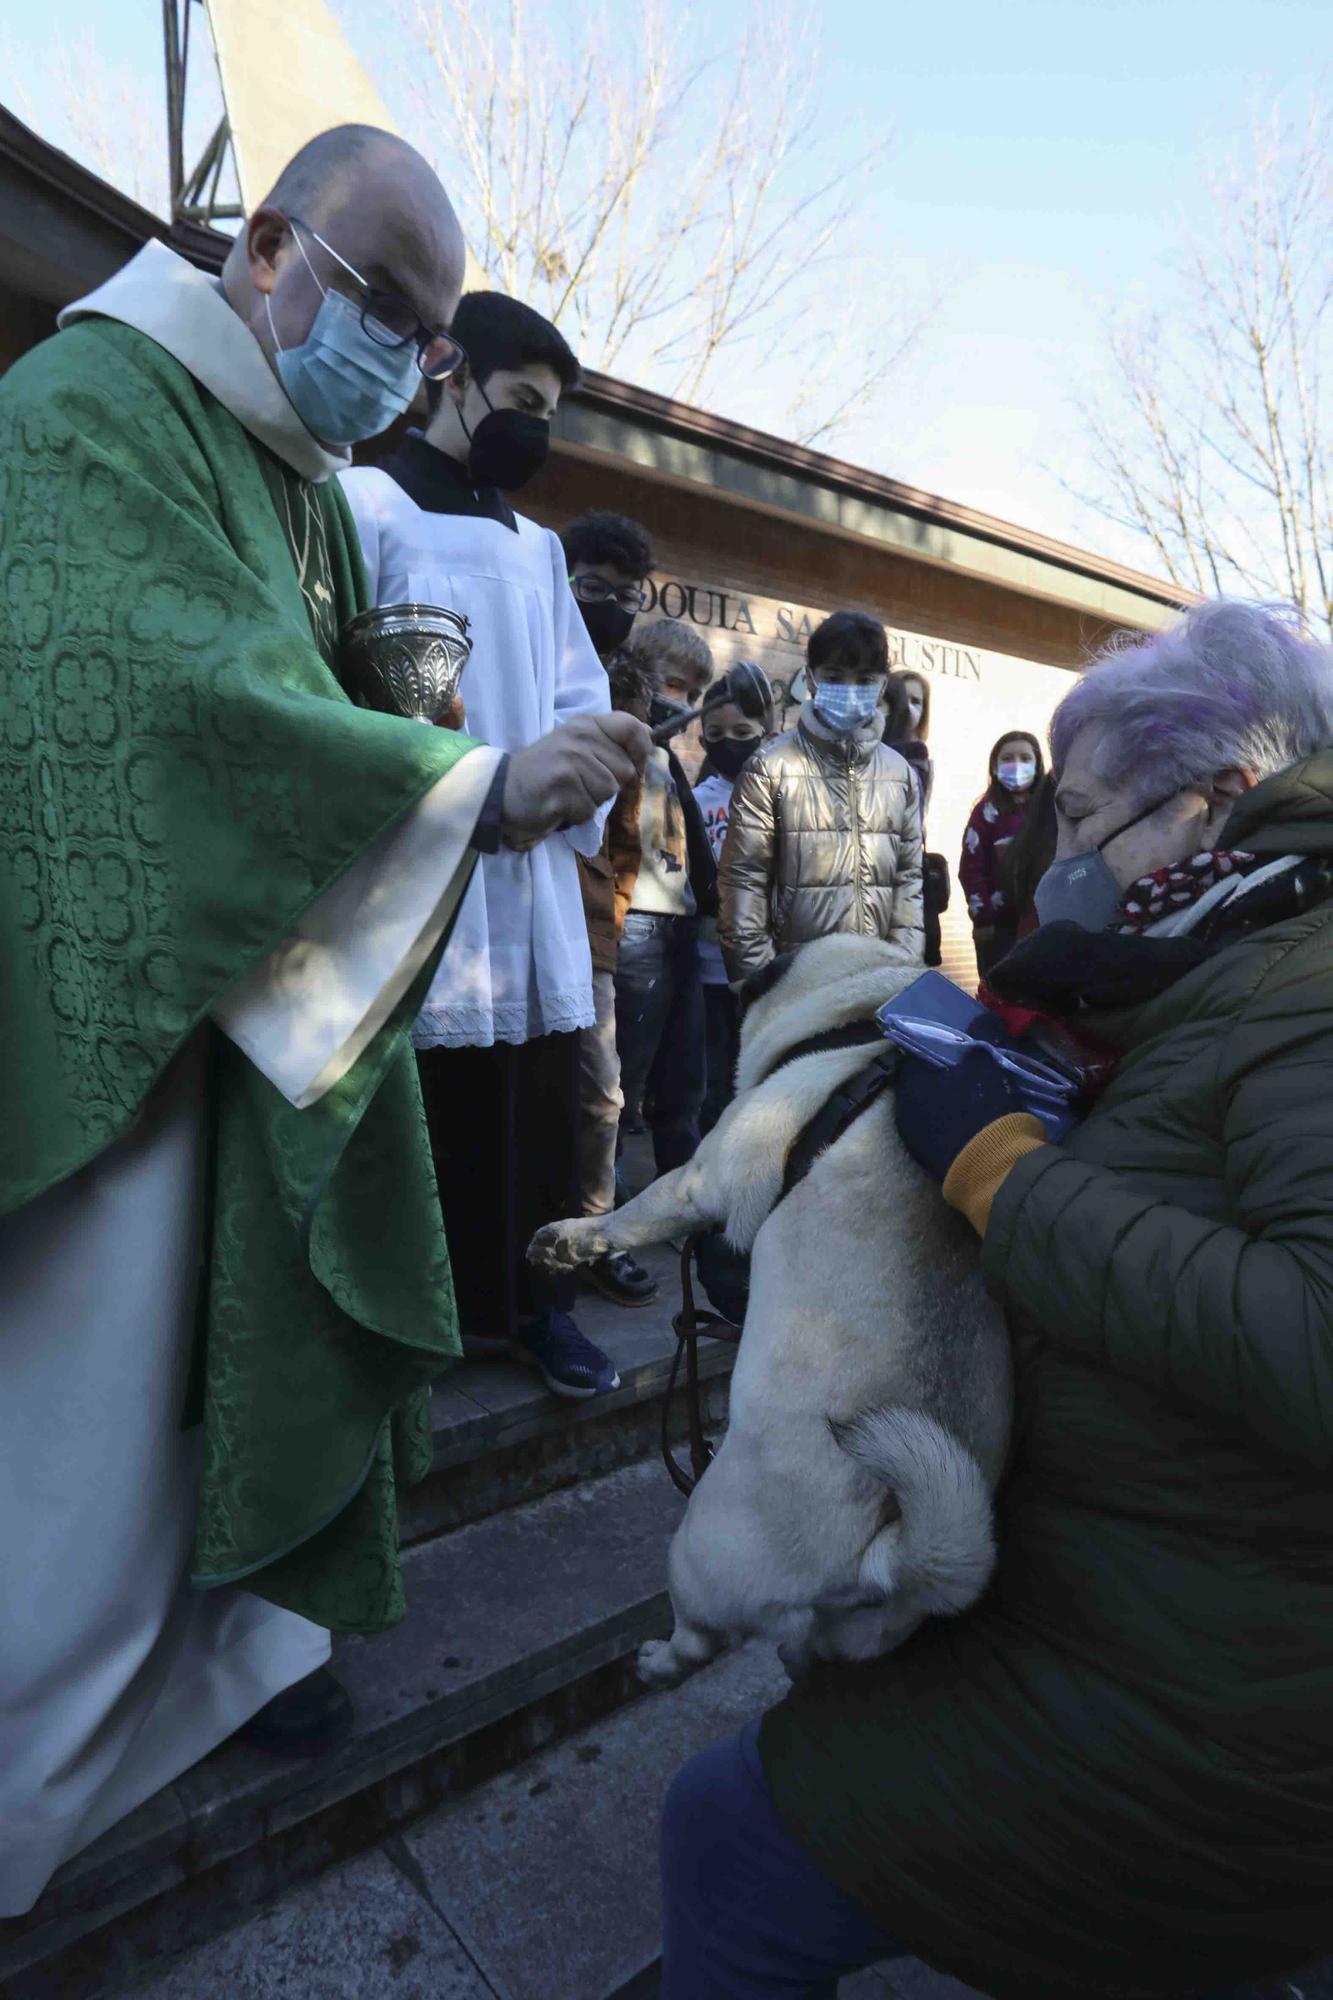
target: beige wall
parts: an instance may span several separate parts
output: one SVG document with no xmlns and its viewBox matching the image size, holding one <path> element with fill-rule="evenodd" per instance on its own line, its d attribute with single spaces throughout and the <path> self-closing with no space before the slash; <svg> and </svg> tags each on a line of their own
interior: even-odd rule
<svg viewBox="0 0 1333 2000">
<path fill-rule="evenodd" d="M 969 983 L 976 977 L 970 925 L 956 875 L 966 821 L 987 780 L 987 763 L 992 744 L 1009 730 L 1030 730 L 1045 746 L 1051 715 L 1074 678 L 1069 672 L 980 648 L 971 654 L 976 664 L 975 676 L 929 671 L 932 699 L 930 748 L 935 764 L 935 784 L 927 831 L 930 848 L 945 854 L 954 880 L 954 894 L 943 922 L 945 969 L 960 982 Z M 911 656 L 903 663 L 917 671 L 927 662 Z"/>
</svg>

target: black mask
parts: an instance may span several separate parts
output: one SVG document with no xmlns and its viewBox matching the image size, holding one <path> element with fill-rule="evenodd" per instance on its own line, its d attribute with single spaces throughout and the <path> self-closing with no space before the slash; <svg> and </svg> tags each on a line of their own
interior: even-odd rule
<svg viewBox="0 0 1333 2000">
<path fill-rule="evenodd" d="M 746 762 L 759 746 L 761 739 L 758 735 L 753 737 L 706 739 L 705 745 L 708 761 L 719 774 L 733 782 L 738 778 Z"/>
<path fill-rule="evenodd" d="M 599 656 L 607 656 L 623 645 L 628 638 L 636 615 L 611 599 L 593 603 L 579 602 L 579 608 L 592 645 Z"/>
<path fill-rule="evenodd" d="M 656 728 L 669 722 L 679 722 L 683 726 L 693 719 L 696 712 L 690 705 L 675 702 L 659 694 L 653 697 L 649 718 L 651 726 Z"/>
<path fill-rule="evenodd" d="M 505 408 L 489 411 L 470 434 L 469 474 L 474 483 L 494 485 L 504 492 L 516 492 L 539 472 L 546 463 L 549 451 L 550 426 L 548 421 L 525 412 Z"/>
</svg>

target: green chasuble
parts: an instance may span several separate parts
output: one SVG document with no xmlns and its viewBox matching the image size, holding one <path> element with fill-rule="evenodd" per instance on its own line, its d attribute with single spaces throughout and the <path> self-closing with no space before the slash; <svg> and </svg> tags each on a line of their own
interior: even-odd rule
<svg viewBox="0 0 1333 2000">
<path fill-rule="evenodd" d="M 428 1384 L 459 1352 L 447 1257 L 408 1032 L 439 952 L 352 1069 L 314 1107 L 297 1111 L 208 1019 L 223 994 L 289 933 L 304 910 L 474 746 L 470 739 L 357 708 L 328 664 L 336 631 L 365 602 L 359 552 L 337 482 L 313 486 L 277 460 L 159 344 L 120 322 L 90 318 L 36 349 L 0 382 L 0 915 L 5 930 L 0 1022 L 6 1081 L 0 1131 L 0 1214 L 19 1208 L 91 1162 L 132 1127 L 146 1097 L 184 1042 L 202 1028 L 210 1047 L 211 1217 L 200 1266 L 196 1410 L 206 1442 L 192 1578 L 200 1588 L 234 1582 L 334 1630 L 377 1630 L 402 1616 L 394 1482 L 429 1466 Z"/>
</svg>

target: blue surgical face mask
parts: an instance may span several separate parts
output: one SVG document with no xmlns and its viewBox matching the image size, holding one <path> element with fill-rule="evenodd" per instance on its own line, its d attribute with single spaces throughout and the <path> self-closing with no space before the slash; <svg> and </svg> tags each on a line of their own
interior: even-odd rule
<svg viewBox="0 0 1333 2000">
<path fill-rule="evenodd" d="M 813 707 L 821 721 L 835 734 L 851 735 L 870 722 L 876 713 L 885 683 L 881 680 L 871 684 L 855 684 L 816 682 L 813 693 Z"/>
<path fill-rule="evenodd" d="M 1177 794 L 1173 793 L 1137 813 L 1088 851 L 1055 861 L 1038 882 L 1033 899 L 1040 925 L 1061 921 L 1070 921 L 1094 933 L 1108 929 L 1119 915 L 1125 895 L 1103 854 L 1106 847 L 1159 810 Z"/>
<path fill-rule="evenodd" d="M 322 442 L 341 448 L 380 434 L 410 406 L 421 379 L 412 343 L 394 349 L 377 343 L 363 330 L 359 309 L 339 291 L 327 289 L 306 339 L 296 347 L 283 348 L 277 337 L 267 293 L 265 304 L 275 345 L 277 374 L 289 399 L 305 426 Z"/>
</svg>

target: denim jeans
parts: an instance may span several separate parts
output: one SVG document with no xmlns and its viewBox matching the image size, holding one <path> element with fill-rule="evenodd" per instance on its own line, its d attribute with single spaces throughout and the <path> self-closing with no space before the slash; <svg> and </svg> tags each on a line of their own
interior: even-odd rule
<svg viewBox="0 0 1333 2000">
<path fill-rule="evenodd" d="M 711 1131 L 734 1096 L 734 1075 L 739 1046 L 740 1019 L 738 998 L 726 984 L 706 983 L 703 988 L 706 1032 L 706 1088 L 700 1123 L 701 1135 Z"/>
<path fill-rule="evenodd" d="M 881 1931 L 863 1910 L 826 1879 L 782 1826 L 763 1772 L 757 1746 L 758 1720 L 687 1761 L 671 1782 L 659 1831 L 663 1908 L 663 1976 L 660 2000 L 835 2000 L 839 1979 L 865 1967 L 908 1955 L 906 1948 Z M 1206 2000 L 1276 2000 L 1302 1991 L 1299 1975 L 1290 1981 L 1248 1983 L 1206 1996 Z"/>
<path fill-rule="evenodd" d="M 678 1773 L 667 1794 L 661 1825 L 661 1864 L 663 1899 L 663 1976 L 660 2000 L 835 2000 L 838 1980 L 850 1972 L 906 1953 L 820 1872 L 783 1828 L 764 1777 L 757 1748 L 757 1721 L 691 1759 Z"/>
<path fill-rule="evenodd" d="M 705 1084 L 703 997 L 697 951 L 696 918 L 630 911 L 625 918 L 616 969 L 616 1035 L 621 1065 L 621 1087 L 627 1109 L 645 1104 L 652 1133 L 656 1171 L 659 1175 L 680 1166 L 691 1157 L 699 1141 L 699 1116 Z"/>
<path fill-rule="evenodd" d="M 620 1063 L 617 1049 L 614 975 L 609 971 L 595 968 L 592 975 L 596 1023 L 579 1031 L 580 1088 L 579 1123 L 580 1215 L 595 1218 L 610 1213 L 616 1201 L 616 1157 L 619 1122 L 625 1099 L 620 1086 Z"/>
</svg>

